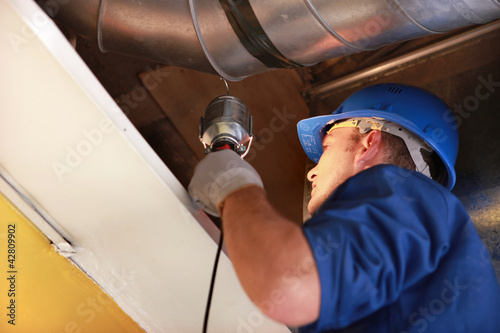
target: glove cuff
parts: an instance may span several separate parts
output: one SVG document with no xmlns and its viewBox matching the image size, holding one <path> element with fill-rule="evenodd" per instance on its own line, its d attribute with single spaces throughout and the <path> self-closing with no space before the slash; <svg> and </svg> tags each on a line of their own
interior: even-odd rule
<svg viewBox="0 0 500 333">
<path fill-rule="evenodd" d="M 209 185 L 208 192 L 209 196 L 213 196 L 213 201 L 218 208 L 227 197 L 234 192 L 242 188 L 253 185 L 263 188 L 264 187 L 260 176 L 255 171 L 242 167 L 233 167 L 226 171 L 220 173 L 215 177 L 214 182 Z"/>
</svg>

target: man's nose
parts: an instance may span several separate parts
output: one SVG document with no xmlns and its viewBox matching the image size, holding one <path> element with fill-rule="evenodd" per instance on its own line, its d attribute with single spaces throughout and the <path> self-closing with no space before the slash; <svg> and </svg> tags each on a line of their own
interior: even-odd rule
<svg viewBox="0 0 500 333">
<path fill-rule="evenodd" d="M 307 179 L 311 182 L 313 182 L 314 179 L 317 175 L 317 166 L 314 167 L 314 168 L 310 170 L 307 174 Z"/>
</svg>

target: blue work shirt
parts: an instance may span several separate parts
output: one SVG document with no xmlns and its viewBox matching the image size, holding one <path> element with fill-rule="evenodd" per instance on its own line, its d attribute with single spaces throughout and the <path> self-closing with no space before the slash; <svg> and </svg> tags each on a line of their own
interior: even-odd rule
<svg viewBox="0 0 500 333">
<path fill-rule="evenodd" d="M 480 239 L 466 211 L 457 198 L 441 185 L 421 174 L 391 165 L 379 165 L 366 170 L 349 179 L 333 193 L 304 225 L 304 232 L 313 251 L 321 282 L 321 305 L 319 318 L 316 322 L 301 328 L 301 332 L 462 332 L 500 332 L 500 292 L 489 254 Z"/>
</svg>

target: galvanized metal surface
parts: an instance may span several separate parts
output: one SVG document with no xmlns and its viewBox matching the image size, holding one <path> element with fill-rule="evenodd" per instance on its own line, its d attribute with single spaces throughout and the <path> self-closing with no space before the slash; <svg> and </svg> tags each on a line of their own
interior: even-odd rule
<svg viewBox="0 0 500 333">
<path fill-rule="evenodd" d="M 212 71 L 212 67 L 205 56 L 195 32 L 191 18 L 190 9 L 187 1 L 171 1 L 149 0 L 138 2 L 117 0 L 101 1 L 99 16 L 93 19 L 99 22 L 98 30 L 94 32 L 100 48 L 104 52 L 111 51 L 146 58 L 168 64 L 174 64 L 203 71 Z M 71 15 L 71 10 L 66 11 L 66 7 L 62 6 L 60 15 Z M 80 12 L 83 17 L 92 13 Z M 78 27 L 74 27 L 77 32 Z"/>
<path fill-rule="evenodd" d="M 312 99 L 316 99 L 323 98 L 332 93 L 337 92 L 339 88 L 345 89 L 351 85 L 361 82 L 375 76 L 384 74 L 405 66 L 416 60 L 434 55 L 457 46 L 468 41 L 473 41 L 482 36 L 500 29 L 500 20 L 460 34 L 437 43 L 416 50 L 407 54 L 394 58 L 388 60 L 361 71 L 350 74 L 320 85 L 311 87 L 304 91 L 304 95 Z"/>
<path fill-rule="evenodd" d="M 87 37 L 93 31 L 102 51 L 113 51 L 154 60 L 164 63 L 209 72 L 215 72 L 230 80 L 236 81 L 252 75 L 270 70 L 277 65 L 274 58 L 284 56 L 291 64 L 307 66 L 335 57 L 343 56 L 364 50 L 375 49 L 385 45 L 474 24 L 481 24 L 500 18 L 500 2 L 490 0 L 463 0 L 427 1 L 407 0 L 356 0 L 350 1 L 304 0 L 289 0 L 265 1 L 251 0 L 229 1 L 232 7 L 225 9 L 218 0 L 194 0 L 176 1 L 146 0 L 135 2 L 124 0 L 102 0 L 99 12 L 96 1 L 89 3 L 83 0 L 72 0 L 68 6 L 61 4 L 57 11 L 51 10 L 56 18 Z M 54 2 L 50 0 L 39 0 L 49 6 Z M 231 21 L 230 15 L 236 15 L 240 21 Z"/>
</svg>

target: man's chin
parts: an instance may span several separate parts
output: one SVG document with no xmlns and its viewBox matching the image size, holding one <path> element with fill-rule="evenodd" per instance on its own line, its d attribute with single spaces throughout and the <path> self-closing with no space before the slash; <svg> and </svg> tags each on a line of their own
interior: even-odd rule
<svg viewBox="0 0 500 333">
<path fill-rule="evenodd" d="M 316 205 L 313 199 L 311 198 L 307 206 L 307 211 L 308 211 L 310 215 L 314 215 L 313 214 L 316 210 L 318 207 L 317 203 Z"/>
<path fill-rule="evenodd" d="M 324 203 L 327 198 L 328 197 L 322 194 L 324 193 L 316 193 L 316 195 L 311 197 L 308 203 L 307 208 L 308 211 L 311 216 L 312 216 L 315 211 Z"/>
</svg>

